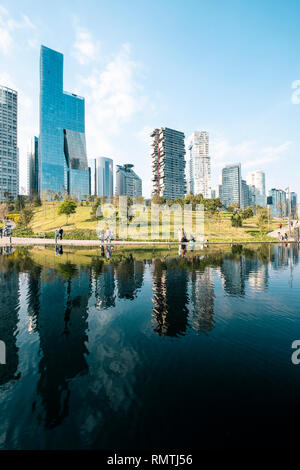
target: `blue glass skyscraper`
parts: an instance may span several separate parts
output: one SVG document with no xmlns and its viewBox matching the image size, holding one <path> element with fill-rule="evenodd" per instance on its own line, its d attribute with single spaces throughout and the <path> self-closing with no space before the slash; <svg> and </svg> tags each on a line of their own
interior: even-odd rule
<svg viewBox="0 0 300 470">
<path fill-rule="evenodd" d="M 67 193 L 71 196 L 75 196 L 80 200 L 89 194 L 90 189 L 85 137 L 85 105 L 84 98 L 63 91 L 63 54 L 41 45 L 40 66 L 40 127 L 39 150 L 39 191 L 41 196 L 46 195 L 48 191 Z"/>
</svg>

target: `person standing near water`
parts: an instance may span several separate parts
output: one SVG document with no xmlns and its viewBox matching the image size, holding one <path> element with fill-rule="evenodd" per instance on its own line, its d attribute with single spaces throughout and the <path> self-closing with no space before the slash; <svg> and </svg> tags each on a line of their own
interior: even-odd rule
<svg viewBox="0 0 300 470">
<path fill-rule="evenodd" d="M 61 241 L 63 237 L 63 230 L 61 226 L 59 229 L 59 237 Z"/>
</svg>

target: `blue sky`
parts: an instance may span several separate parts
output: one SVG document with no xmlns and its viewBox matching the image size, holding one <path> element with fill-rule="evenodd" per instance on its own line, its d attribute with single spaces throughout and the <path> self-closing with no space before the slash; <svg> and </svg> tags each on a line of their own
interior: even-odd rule
<svg viewBox="0 0 300 470">
<path fill-rule="evenodd" d="M 213 185 L 217 185 L 223 164 L 241 161 L 243 176 L 255 169 L 265 170 L 267 187 L 290 188 L 300 194 L 299 170 L 300 166 L 300 97 L 292 86 L 300 78 L 300 2 L 296 0 L 88 0 L 57 0 L 39 2 L 31 0 L 0 0 L 0 83 L 19 90 L 19 138 L 21 173 L 21 186 L 25 185 L 26 139 L 38 132 L 39 52 L 41 43 L 64 53 L 64 87 L 66 91 L 75 92 L 86 98 L 86 127 L 88 156 L 108 156 L 113 158 L 115 163 L 133 163 L 137 172 L 143 179 L 144 194 L 149 197 L 151 189 L 151 160 L 148 134 L 153 127 L 166 126 L 181 130 L 188 136 L 195 130 L 206 130 L 210 133 Z"/>
</svg>

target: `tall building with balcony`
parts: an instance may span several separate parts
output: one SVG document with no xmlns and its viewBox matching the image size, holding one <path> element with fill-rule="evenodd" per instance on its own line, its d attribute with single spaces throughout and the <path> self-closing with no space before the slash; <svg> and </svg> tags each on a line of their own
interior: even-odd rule
<svg viewBox="0 0 300 470">
<path fill-rule="evenodd" d="M 158 129 L 154 129 L 151 134 L 152 142 L 152 151 L 151 155 L 152 159 L 152 195 L 157 195 L 165 197 L 167 199 L 173 199 L 185 197 L 186 191 L 185 164 L 185 145 L 184 141 L 185 137 L 185 133 L 164 127 Z"/>
<path fill-rule="evenodd" d="M 265 173 L 262 171 L 254 171 L 249 174 L 246 179 L 248 185 L 250 186 L 252 195 L 252 205 L 257 206 L 265 207 L 266 205 L 266 200 L 265 177 Z"/>
<path fill-rule="evenodd" d="M 242 188 L 241 167 L 241 163 L 234 164 L 228 165 L 222 170 L 222 201 L 225 207 L 232 205 L 234 203 L 238 204 L 239 207 L 242 207 Z"/>
<path fill-rule="evenodd" d="M 189 160 L 188 163 L 188 192 L 195 194 L 202 194 L 204 198 L 211 198 L 211 160 L 209 154 L 209 133 L 204 131 L 200 132 L 196 131 L 188 139 Z"/>
<path fill-rule="evenodd" d="M 18 103 L 17 91 L 11 89 L 0 85 L 0 202 L 7 200 L 13 200 L 17 198 L 19 190 L 19 157 L 17 143 L 17 101 Z"/>
<path fill-rule="evenodd" d="M 28 195 L 31 196 L 38 194 L 38 138 L 35 136 L 28 141 L 27 156 L 27 181 Z"/>
<path fill-rule="evenodd" d="M 142 179 L 131 169 L 135 166 L 131 164 L 126 164 L 122 166 L 117 164 L 116 177 L 116 181 L 115 194 L 119 196 L 131 196 L 132 198 L 136 198 L 142 195 Z"/>
<path fill-rule="evenodd" d="M 39 148 L 39 191 L 42 198 L 47 191 L 66 193 L 81 200 L 89 194 L 90 188 L 88 164 L 86 151 L 85 130 L 85 104 L 84 99 L 74 94 L 63 91 L 63 54 L 41 45 L 40 66 L 40 125 Z"/>
<path fill-rule="evenodd" d="M 91 194 L 98 196 L 98 197 L 105 196 L 109 198 L 113 196 L 113 161 L 111 158 L 103 157 L 96 157 L 98 158 L 89 159 L 89 166 L 91 170 Z"/>
</svg>

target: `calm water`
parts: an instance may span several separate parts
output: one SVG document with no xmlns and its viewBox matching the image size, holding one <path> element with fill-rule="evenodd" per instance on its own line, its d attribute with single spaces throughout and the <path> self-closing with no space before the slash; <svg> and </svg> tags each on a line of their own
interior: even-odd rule
<svg viewBox="0 0 300 470">
<path fill-rule="evenodd" d="M 0 339 L 6 343 L 7 365 L 0 365 L 0 449 L 160 449 L 251 446 L 274 447 L 299 443 L 299 427 L 300 367 L 291 363 L 291 341 L 300 338 L 300 272 L 298 247 L 265 246 L 257 250 L 235 246 L 223 252 L 180 259 L 175 255 L 161 256 L 112 257 L 109 262 L 100 256 L 83 257 L 81 253 L 52 253 L 51 249 L 16 250 L 12 255 L 0 251 Z"/>
</svg>

